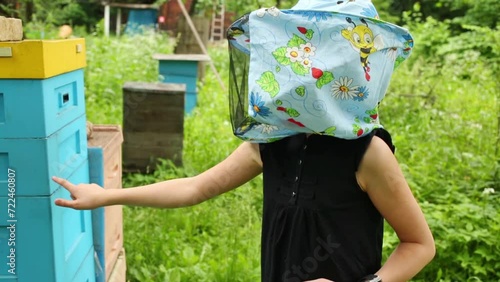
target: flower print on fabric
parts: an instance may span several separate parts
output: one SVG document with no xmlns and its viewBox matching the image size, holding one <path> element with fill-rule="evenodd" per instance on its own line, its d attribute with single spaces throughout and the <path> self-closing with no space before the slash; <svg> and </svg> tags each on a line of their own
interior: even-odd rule
<svg viewBox="0 0 500 282">
<path fill-rule="evenodd" d="M 317 22 L 326 21 L 334 16 L 331 14 L 333 13 L 321 11 L 301 11 L 299 12 L 301 16 L 308 19 L 308 21 L 312 21 L 314 18 L 315 22 Z M 285 12 L 289 13 L 293 13 L 296 11 L 290 10 L 289 11 L 285 11 Z"/>
<path fill-rule="evenodd" d="M 235 134 L 242 139 L 254 142 L 270 142 L 299 133 L 305 133 L 329 135 L 345 139 L 357 139 L 370 133 L 374 128 L 381 127 L 376 107 L 384 97 L 394 68 L 407 58 L 412 51 L 413 39 L 406 29 L 378 20 L 377 13 L 371 1 L 363 0 L 330 1 L 322 0 L 307 0 L 298 2 L 292 10 L 264 9 L 252 12 L 231 26 L 228 35 L 230 49 L 233 87 L 230 88 L 231 120 Z M 242 110 L 241 105 L 247 105 Z"/>
<path fill-rule="evenodd" d="M 383 43 L 381 35 L 374 36 L 372 29 L 369 26 L 366 20 L 362 18 L 359 19 L 360 23 L 356 24 L 350 17 L 346 17 L 346 21 L 354 26 L 350 26 L 342 30 L 342 35 L 345 39 L 349 41 L 351 46 L 354 50 L 360 54 L 360 59 L 361 65 L 365 73 L 365 77 L 367 81 L 370 81 L 371 77 L 369 73 L 370 69 L 369 55 L 375 52 L 384 45 Z"/>
<path fill-rule="evenodd" d="M 363 118 L 363 121 L 368 124 L 378 124 L 378 107 L 373 108 L 375 109 L 368 110 L 364 113 L 368 115 L 368 116 Z"/>
<path fill-rule="evenodd" d="M 252 92 L 250 98 L 250 113 L 251 111 L 253 117 L 255 117 L 258 115 L 262 117 L 267 117 L 270 113 L 270 111 L 268 107 L 264 106 L 264 102 L 262 101 L 262 97 L 257 93 Z"/>
<path fill-rule="evenodd" d="M 256 15 L 259 17 L 264 17 L 268 12 L 270 15 L 275 17 L 279 15 L 280 10 L 279 9 L 275 7 L 270 7 L 272 8 L 262 8 L 256 11 Z"/>
<path fill-rule="evenodd" d="M 270 71 L 265 71 L 256 82 L 259 86 L 273 98 L 277 95 L 278 95 L 280 90 L 280 86 L 276 78 L 274 73 Z"/>
<path fill-rule="evenodd" d="M 348 99 L 353 99 L 358 96 L 356 95 L 360 92 L 358 90 L 359 86 L 351 86 L 353 80 L 352 78 L 344 77 L 339 77 L 341 78 L 333 83 L 332 88 L 332 96 L 337 99 L 347 100 Z"/>
<path fill-rule="evenodd" d="M 314 68 L 314 58 L 316 54 L 317 47 L 310 41 L 314 38 L 314 31 L 304 26 L 297 26 L 297 31 L 300 33 L 294 33 L 291 39 L 287 42 L 287 46 L 278 47 L 272 54 L 278 63 L 283 66 L 289 66 L 294 73 L 301 76 L 305 76 L 309 74 L 316 80 L 316 87 L 319 89 L 333 81 L 334 77 L 332 72 Z"/>
<path fill-rule="evenodd" d="M 368 127 L 362 128 L 362 125 L 358 117 L 355 118 L 355 122 L 352 126 L 352 133 L 359 137 L 363 136 L 364 134 L 369 132 L 369 128 Z"/>
<path fill-rule="evenodd" d="M 255 129 L 259 130 L 261 133 L 266 134 L 270 134 L 275 131 L 279 130 L 280 129 L 276 126 L 267 124 L 260 124 L 256 126 Z"/>
<path fill-rule="evenodd" d="M 392 61 L 396 61 L 396 60 L 398 56 L 398 49 L 394 47 L 390 48 L 388 48 L 383 50 L 387 57 L 388 58 Z"/>
<path fill-rule="evenodd" d="M 288 47 L 286 50 L 286 57 L 289 58 L 291 63 L 299 62 L 303 61 L 304 57 L 304 52 L 298 49 L 300 48 L 296 47 Z"/>
<path fill-rule="evenodd" d="M 367 87 L 365 86 L 361 86 L 357 91 L 356 96 L 352 98 L 354 99 L 352 100 L 359 101 L 361 101 L 360 102 L 366 99 L 369 95 L 369 91 Z"/>
<path fill-rule="evenodd" d="M 374 6 L 364 7 L 360 14 L 364 16 L 372 18 L 379 19 L 379 16 L 377 11 L 375 7 Z"/>
<path fill-rule="evenodd" d="M 304 58 L 309 58 L 307 57 L 314 56 L 315 54 L 315 52 L 317 48 L 313 46 L 312 45 L 309 41 L 308 43 L 300 45 L 300 49 Z"/>
</svg>

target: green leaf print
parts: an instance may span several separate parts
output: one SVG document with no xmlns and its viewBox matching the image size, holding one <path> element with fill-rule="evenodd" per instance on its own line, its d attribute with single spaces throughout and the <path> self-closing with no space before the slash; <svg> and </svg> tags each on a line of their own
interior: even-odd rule
<svg viewBox="0 0 500 282">
<path fill-rule="evenodd" d="M 295 91 L 299 96 L 304 97 L 305 93 L 306 90 L 304 86 L 300 86 L 296 88 Z"/>
<path fill-rule="evenodd" d="M 299 75 L 305 76 L 305 75 L 309 73 L 309 68 L 306 68 L 302 63 L 298 62 L 295 62 L 291 64 L 291 68 L 293 72 Z"/>
<path fill-rule="evenodd" d="M 305 35 L 307 39 L 311 40 L 314 34 L 314 31 L 310 29 L 308 29 Z"/>
<path fill-rule="evenodd" d="M 292 108 L 288 108 L 287 110 L 286 108 L 286 113 L 291 117 L 296 117 L 300 116 L 300 114 L 297 110 Z"/>
<path fill-rule="evenodd" d="M 279 84 L 274 75 L 271 71 L 267 71 L 262 74 L 259 80 L 257 80 L 257 84 L 266 92 L 267 92 L 272 96 L 270 97 L 275 97 L 279 92 L 280 88 Z"/>
<path fill-rule="evenodd" d="M 301 44 L 305 44 L 307 42 L 304 39 L 295 34 L 294 35 L 290 41 L 288 43 L 288 47 L 300 47 Z M 286 49 L 285 47 L 285 51 L 286 53 Z"/>
<path fill-rule="evenodd" d="M 324 130 L 324 132 L 326 135 L 335 136 L 336 127 L 334 126 L 332 126 Z"/>
<path fill-rule="evenodd" d="M 395 61 L 394 65 L 394 69 L 396 69 L 405 59 L 404 57 L 400 56 L 399 55 Z"/>
<path fill-rule="evenodd" d="M 286 57 L 287 51 L 287 47 L 281 47 L 277 49 L 272 53 L 277 62 L 282 65 L 285 66 L 289 65 L 291 63 L 290 58 Z"/>
<path fill-rule="evenodd" d="M 276 66 L 276 72 L 280 72 L 281 71 L 281 67 L 280 66 Z"/>
<path fill-rule="evenodd" d="M 334 80 L 334 76 L 332 72 L 325 71 L 321 77 L 317 80 L 316 85 L 318 89 L 320 89 L 324 86 L 328 84 L 332 81 Z"/>
</svg>

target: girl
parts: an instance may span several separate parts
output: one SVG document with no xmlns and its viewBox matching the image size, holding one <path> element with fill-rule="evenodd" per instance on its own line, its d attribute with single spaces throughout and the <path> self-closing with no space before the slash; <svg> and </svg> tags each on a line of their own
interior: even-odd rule
<svg viewBox="0 0 500 282">
<path fill-rule="evenodd" d="M 77 209 L 90 209 L 111 205 L 128 205 L 164 208 L 174 208 L 195 205 L 236 188 L 263 172 L 264 192 L 261 251 L 262 282 L 289 281 L 331 281 L 344 282 L 367 281 L 401 282 L 411 279 L 433 258 L 435 251 L 433 238 L 420 208 L 413 196 L 393 154 L 394 148 L 389 133 L 378 124 L 378 112 L 371 113 L 372 120 L 368 119 L 364 125 L 351 109 L 368 109 L 380 102 L 383 93 L 376 94 L 374 88 L 385 92 L 386 83 L 380 82 L 387 71 L 376 72 L 386 64 L 385 56 L 375 54 L 381 48 L 392 50 L 399 47 L 372 45 L 378 36 L 388 42 L 391 33 L 376 29 L 377 21 L 354 11 L 373 11 L 370 1 L 305 1 L 298 3 L 294 12 L 281 12 L 276 9 L 256 12 L 245 18 L 232 31 L 248 32 L 254 22 L 263 24 L 263 29 L 253 29 L 252 37 L 257 40 L 240 40 L 235 32 L 230 34 L 230 40 L 243 43 L 232 47 L 242 51 L 248 41 L 253 51 L 270 46 L 269 54 L 281 63 L 255 73 L 266 74 L 267 83 L 273 76 L 282 90 L 267 101 L 257 94 L 274 91 L 260 82 L 250 87 L 249 117 L 237 118 L 238 112 L 232 115 L 236 135 L 251 142 L 244 142 L 229 156 L 217 165 L 198 175 L 134 188 L 105 190 L 94 184 L 74 184 L 54 176 L 54 181 L 70 191 L 72 200 L 56 199 L 56 205 Z M 323 40 L 333 40 L 340 50 L 326 50 L 328 55 L 345 52 L 341 59 L 347 66 L 312 68 L 305 61 L 321 66 L 321 40 L 315 38 L 315 28 L 323 27 L 323 34 L 331 34 L 330 38 L 323 36 Z M 259 33 L 280 26 L 280 20 L 285 20 L 286 29 L 289 22 L 297 23 L 298 35 L 285 33 L 294 40 L 284 40 L 286 47 L 279 47 L 278 39 L 272 44 L 267 44 L 269 37 Z M 395 231 L 401 242 L 382 266 L 382 246 L 384 218 Z M 299 114 L 311 95 L 315 101 L 327 99 L 321 120 Z M 338 25 L 331 26 L 318 22 L 332 14 L 320 12 L 332 6 L 339 9 Z M 260 52 L 256 63 L 275 61 L 266 59 L 266 52 Z M 288 98 L 295 92 L 283 91 L 283 87 L 292 87 L 300 97 Z M 250 83 L 261 80 L 251 78 L 255 69 L 250 61 Z M 284 72 L 287 80 L 297 74 L 297 78 L 284 83 L 280 79 Z M 406 38 L 399 48 L 404 52 L 404 46 L 409 40 L 405 36 L 395 39 Z M 305 7 L 316 11 L 312 14 L 299 11 Z M 361 125 L 352 129 L 351 118 Z M 353 81 L 365 85 L 353 87 Z M 394 32 L 394 25 L 385 29 Z M 319 130 L 330 124 L 329 130 Z M 311 25 L 311 19 L 319 21 Z M 323 62 L 336 61 L 328 58 Z"/>
</svg>

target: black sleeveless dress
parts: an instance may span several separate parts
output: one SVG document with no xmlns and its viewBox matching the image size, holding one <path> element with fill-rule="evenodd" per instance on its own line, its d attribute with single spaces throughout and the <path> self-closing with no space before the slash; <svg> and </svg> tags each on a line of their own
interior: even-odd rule
<svg viewBox="0 0 500 282">
<path fill-rule="evenodd" d="M 394 149 L 389 133 L 382 129 L 377 129 L 369 135 L 355 140 L 346 140 L 328 136 L 299 134 L 271 143 L 259 145 L 263 165 L 264 187 L 264 200 L 262 238 L 262 282 L 297 282 L 320 278 L 325 278 L 339 282 L 354 282 L 366 275 L 374 273 L 380 268 L 383 233 L 383 218 L 357 183 L 355 173 L 370 141 L 376 135 L 382 138 L 394 153 Z"/>
</svg>

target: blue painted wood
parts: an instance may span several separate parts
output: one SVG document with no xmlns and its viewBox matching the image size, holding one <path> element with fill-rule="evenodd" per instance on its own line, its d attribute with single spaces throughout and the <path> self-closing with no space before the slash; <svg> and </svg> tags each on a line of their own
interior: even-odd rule
<svg viewBox="0 0 500 282">
<path fill-rule="evenodd" d="M 104 208 L 100 208 L 92 210 L 93 243 L 99 264 L 99 268 L 96 268 L 95 277 L 96 282 L 104 282 L 106 278 L 105 244 L 105 212 Z M 94 183 L 104 187 L 104 152 L 102 147 L 89 147 L 88 149 L 89 171 L 90 183 Z"/>
<path fill-rule="evenodd" d="M 0 79 L 0 138 L 43 138 L 51 135 L 73 120 L 85 113 L 83 69 L 73 71 L 46 79 Z"/>
<path fill-rule="evenodd" d="M 198 68 L 198 61 L 175 61 L 170 60 L 166 61 L 159 60 L 159 71 L 162 78 L 162 82 L 169 83 L 184 84 L 186 85 L 185 104 L 185 113 L 190 114 L 197 104 L 197 90 Z"/>
<path fill-rule="evenodd" d="M 170 59 L 168 60 L 160 60 L 159 71 L 160 75 L 173 75 L 193 77 L 197 78 L 198 74 L 198 61 L 192 60 L 182 60 Z"/>
<path fill-rule="evenodd" d="M 50 176 L 57 176 L 65 178 L 69 177 L 81 164 L 87 160 L 86 117 L 83 115 L 47 138 L 32 139 L 21 138 L 19 139 L 0 139 L 0 171 L 7 171 L 8 167 L 16 170 L 18 174 L 16 179 L 18 187 L 17 192 L 17 196 L 49 196 L 58 188 L 57 184 L 50 180 Z M 0 173 L 0 191 L 8 191 L 6 173 Z"/>
<path fill-rule="evenodd" d="M 91 252 L 93 257 L 91 211 L 80 211 L 55 206 L 54 200 L 58 198 L 70 198 L 69 192 L 63 188 L 59 187 L 52 196 L 32 197 L 15 197 L 15 218 L 8 217 L 8 196 L 0 196 L 0 210 L 6 211 L 0 214 L 0 281 L 9 281 L 13 276 L 7 276 L 10 265 L 6 264 L 11 261 L 8 257 L 12 252 L 11 248 L 15 248 L 15 277 L 18 282 L 48 281 L 52 282 L 85 281 L 94 282 L 94 260 L 87 257 Z M 68 178 L 73 183 L 88 183 L 89 179 L 88 161 L 84 161 Z M 15 246 L 9 246 L 9 239 L 12 238 L 11 231 L 13 225 L 15 229 Z M 20 170 L 16 170 L 16 179 L 20 179 L 24 173 Z M 26 188 L 18 183 L 16 190 L 21 190 Z M 10 223 L 9 220 L 18 220 Z M 79 279 L 86 276 L 84 280 Z"/>
<path fill-rule="evenodd" d="M 95 278 L 94 276 L 94 272 L 98 272 L 95 269 L 95 254 L 94 249 L 90 249 L 85 258 L 83 262 L 80 266 L 72 281 L 73 282 L 93 282 Z M 99 282 L 96 279 L 95 282 Z"/>
<path fill-rule="evenodd" d="M 128 14 L 127 25 L 126 23 L 125 33 L 130 34 L 138 34 L 142 33 L 147 30 L 155 29 L 156 28 L 158 12 L 157 9 L 130 9 Z"/>
</svg>

